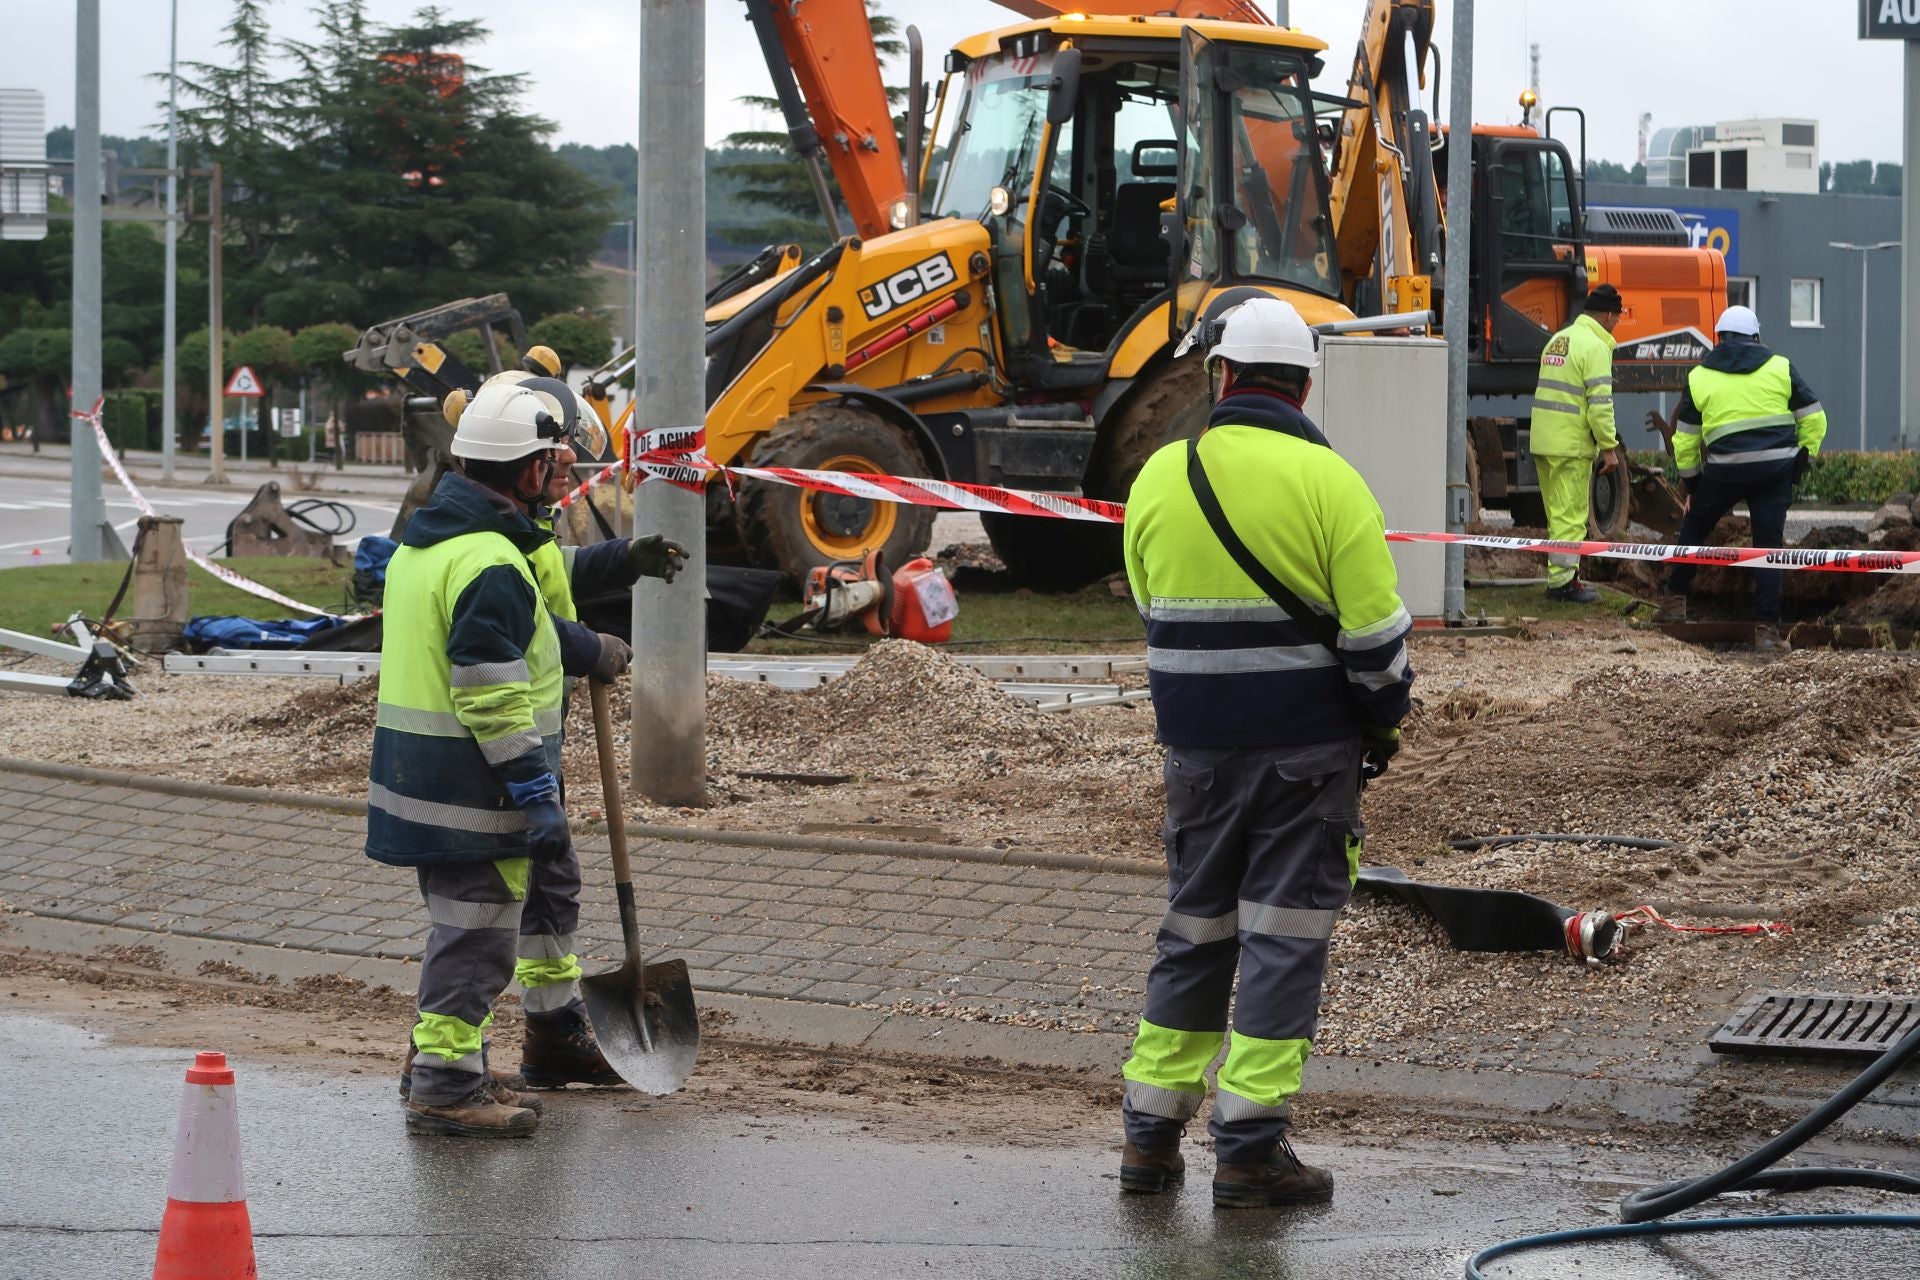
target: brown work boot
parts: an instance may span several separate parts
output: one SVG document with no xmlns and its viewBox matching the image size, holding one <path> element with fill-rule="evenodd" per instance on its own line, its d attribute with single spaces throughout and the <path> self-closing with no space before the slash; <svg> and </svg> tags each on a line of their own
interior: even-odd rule
<svg viewBox="0 0 1920 1280">
<path fill-rule="evenodd" d="M 1754 632 L 1753 648 L 1756 653 L 1767 655 L 1783 655 L 1789 652 L 1791 647 L 1776 624 L 1763 622 L 1756 625 Z"/>
<path fill-rule="evenodd" d="M 1688 617 L 1688 603 L 1686 595 L 1664 591 L 1659 594 L 1656 610 L 1651 621 L 1656 624 L 1684 624 Z"/>
<path fill-rule="evenodd" d="M 524 1078 L 518 1072 L 509 1072 L 496 1068 L 489 1068 L 489 1082 L 506 1093 L 516 1093 L 527 1088 Z M 417 1047 L 410 1042 L 404 1058 L 399 1087 L 400 1095 L 404 1100 L 410 1098 L 412 1081 L 412 1067 L 418 1052 Z M 539 1110 L 538 1099 L 527 1099 L 518 1104 L 530 1106 L 535 1110 Z"/>
<path fill-rule="evenodd" d="M 438 1106 L 408 1101 L 405 1105 L 406 1128 L 410 1134 L 488 1138 L 512 1138 L 530 1136 L 538 1126 L 540 1117 L 534 1110 L 502 1101 L 489 1081 L 483 1083 L 472 1093 L 456 1103 Z"/>
<path fill-rule="evenodd" d="M 619 1086 L 625 1083 L 603 1056 L 589 1029 L 583 1025 L 568 1032 L 542 1032 L 536 1022 L 529 1020 L 523 1046 L 521 1073 L 525 1089 L 558 1089 L 570 1084 L 597 1086 Z"/>
<path fill-rule="evenodd" d="M 1214 1206 L 1222 1208 L 1266 1207 L 1328 1202 L 1333 1196 L 1333 1176 L 1329 1171 L 1304 1164 L 1292 1150 L 1286 1138 L 1282 1136 L 1271 1160 L 1264 1163 L 1221 1163 L 1217 1165 L 1213 1183 Z"/>
<path fill-rule="evenodd" d="M 1128 1140 L 1123 1149 L 1120 1176 L 1121 1190 L 1128 1192 L 1158 1194 L 1179 1186 L 1184 1180 L 1185 1163 L 1176 1142 L 1163 1147 L 1141 1148 Z"/>
</svg>

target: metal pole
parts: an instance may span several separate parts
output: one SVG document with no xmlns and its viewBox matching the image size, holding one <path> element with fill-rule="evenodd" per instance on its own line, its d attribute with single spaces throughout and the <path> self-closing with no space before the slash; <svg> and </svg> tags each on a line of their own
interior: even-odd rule
<svg viewBox="0 0 1920 1280">
<path fill-rule="evenodd" d="M 171 8 L 169 77 L 169 103 L 166 188 L 167 214 L 164 236 L 163 373 L 162 478 L 167 483 L 174 481 L 177 413 L 176 327 L 177 280 L 177 34 L 178 0 L 173 0 Z"/>
<path fill-rule="evenodd" d="M 695 322 L 704 303 L 704 4 L 699 0 L 642 0 L 640 21 L 638 239 L 649 251 L 638 274 L 638 354 L 632 429 L 701 423 L 705 413 L 703 328 Z M 674 585 L 642 578 L 633 591 L 632 782 L 637 790 L 662 804 L 705 804 L 705 504 L 702 496 L 657 481 L 636 488 L 635 532 L 659 533 L 687 548 L 690 559 Z"/>
<path fill-rule="evenodd" d="M 211 166 L 209 197 L 209 227 L 210 249 L 209 282 L 209 400 L 210 470 L 206 483 L 223 485 L 226 481 L 224 462 L 224 416 L 222 242 L 222 165 L 215 161 Z"/>
<path fill-rule="evenodd" d="M 1859 371 L 1859 449 L 1862 453 L 1867 452 L 1868 420 L 1868 395 L 1867 360 L 1869 314 L 1868 305 L 1870 250 L 1863 249 L 1861 253 L 1862 271 L 1859 339 L 1860 350 Z"/>
<path fill-rule="evenodd" d="M 1900 429 L 1902 442 L 1910 448 L 1920 444 L 1920 40 L 1905 41 L 1904 66 L 1902 268 L 1900 351 L 1901 385 Z"/>
<path fill-rule="evenodd" d="M 99 0 L 78 0 L 76 32 L 76 101 L 72 291 L 71 408 L 83 412 L 91 410 L 102 393 L 101 344 L 101 267 L 102 181 L 100 139 L 99 49 L 100 33 Z M 103 530 L 105 510 L 101 484 L 101 455 L 91 427 L 77 420 L 71 420 L 70 557 L 78 563 L 105 559 Z"/>
<path fill-rule="evenodd" d="M 1472 184 L 1471 168 L 1473 0 L 1454 0 L 1451 53 L 1452 67 L 1448 114 L 1446 264 L 1443 329 L 1448 341 L 1448 430 L 1446 452 L 1447 530 L 1460 533 L 1477 513 L 1467 511 L 1471 486 L 1467 472 L 1468 432 L 1468 359 Z M 1444 548 L 1443 615 L 1448 622 L 1464 621 L 1466 617 L 1464 547 L 1451 543 Z"/>
</svg>

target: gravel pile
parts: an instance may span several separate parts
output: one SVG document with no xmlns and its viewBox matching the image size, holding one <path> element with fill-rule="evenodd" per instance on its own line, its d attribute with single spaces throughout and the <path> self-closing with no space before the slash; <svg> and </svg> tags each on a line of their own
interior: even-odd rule
<svg viewBox="0 0 1920 1280">
<path fill-rule="evenodd" d="M 1524 889 L 1574 904 L 1594 905 L 1657 896 L 1707 902 L 1805 905 L 1846 887 L 1887 885 L 1920 870 L 1906 804 L 1914 760 L 1910 737 L 1920 717 L 1920 667 L 1903 659 L 1859 654 L 1802 653 L 1764 667 L 1705 661 L 1701 670 L 1677 676 L 1612 668 L 1577 681 L 1562 699 L 1521 711 L 1488 694 L 1428 701 L 1402 761 L 1367 795 L 1371 855 L 1434 879 Z M 1675 850 L 1643 851 L 1596 845 L 1520 845 L 1482 852 L 1445 850 L 1447 838 L 1535 831 L 1621 834 L 1677 840 Z"/>
<path fill-rule="evenodd" d="M 1001 691 L 991 680 L 940 651 L 909 641 L 888 639 L 868 650 L 849 673 L 816 690 L 790 691 L 718 677 L 708 678 L 709 768 L 716 773 L 774 769 L 793 771 L 848 772 L 900 779 L 979 779 L 1003 776 L 1022 763 L 1084 752 L 1092 745 L 1088 727 L 1069 716 L 1043 712 Z"/>
</svg>

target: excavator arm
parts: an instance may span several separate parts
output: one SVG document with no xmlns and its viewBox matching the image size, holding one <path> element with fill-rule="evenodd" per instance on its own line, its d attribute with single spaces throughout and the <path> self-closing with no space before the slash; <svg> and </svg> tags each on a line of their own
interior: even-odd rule
<svg viewBox="0 0 1920 1280">
<path fill-rule="evenodd" d="M 832 235 L 842 234 L 820 164 L 830 166 L 859 235 L 870 238 L 888 232 L 890 210 L 907 197 L 908 184 L 864 0 L 746 0 L 746 7 L 773 80 L 774 90 L 796 150 L 808 165 Z"/>
<path fill-rule="evenodd" d="M 1432 279 L 1441 267 L 1441 218 L 1429 120 L 1419 98 L 1434 25 L 1434 0 L 1370 0 L 1348 85 L 1349 105 L 1342 115 L 1330 168 L 1330 202 L 1343 278 L 1350 297 L 1358 286 L 1375 289 L 1377 297 L 1355 299 L 1361 309 L 1394 312 L 1432 308 Z"/>
</svg>

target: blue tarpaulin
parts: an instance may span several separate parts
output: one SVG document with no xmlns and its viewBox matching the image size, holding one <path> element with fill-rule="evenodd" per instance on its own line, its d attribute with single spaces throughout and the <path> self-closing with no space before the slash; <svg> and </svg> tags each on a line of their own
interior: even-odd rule
<svg viewBox="0 0 1920 1280">
<path fill-rule="evenodd" d="M 305 645 L 312 637 L 343 625 L 344 618 L 329 615 L 311 619 L 262 620 L 236 616 L 204 615 L 191 618 L 184 628 L 185 639 L 196 652 L 212 648 L 278 650 L 296 649 Z"/>
</svg>

